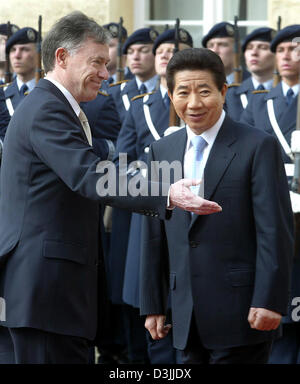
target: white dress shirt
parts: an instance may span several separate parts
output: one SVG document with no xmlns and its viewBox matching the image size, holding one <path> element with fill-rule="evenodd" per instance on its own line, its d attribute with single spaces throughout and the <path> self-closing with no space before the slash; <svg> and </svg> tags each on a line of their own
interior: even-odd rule
<svg viewBox="0 0 300 384">
<path fill-rule="evenodd" d="M 217 122 L 210 128 L 204 131 L 201 135 L 207 144 L 203 151 L 203 156 L 200 165 L 199 176 L 202 180 L 201 185 L 193 189 L 193 192 L 198 194 L 203 197 L 204 195 L 204 169 L 212 147 L 225 118 L 225 111 L 223 110 Z M 194 157 L 194 150 L 193 146 L 191 142 L 192 137 L 197 135 L 192 131 L 188 125 L 186 125 L 187 135 L 187 141 L 185 153 L 184 158 L 184 178 L 192 178 L 192 174 Z"/>
<path fill-rule="evenodd" d="M 65 87 L 55 80 L 51 78 L 46 77 L 45 79 L 49 81 L 55 85 L 63 94 L 66 98 L 70 104 L 76 115 L 79 117 L 80 110 L 81 110 L 79 105 L 78 103 L 72 95 Z"/>
<path fill-rule="evenodd" d="M 282 84 L 282 88 L 284 97 L 286 97 L 287 93 L 290 88 L 292 88 L 293 92 L 294 92 L 294 96 L 292 97 L 296 97 L 298 95 L 299 89 L 299 84 L 297 84 L 291 87 L 288 85 L 283 81 L 280 83 Z"/>
</svg>

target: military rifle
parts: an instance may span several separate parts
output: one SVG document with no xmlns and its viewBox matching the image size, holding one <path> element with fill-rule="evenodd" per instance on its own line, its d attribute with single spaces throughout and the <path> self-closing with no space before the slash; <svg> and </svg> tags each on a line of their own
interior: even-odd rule
<svg viewBox="0 0 300 384">
<path fill-rule="evenodd" d="M 281 81 L 281 77 L 276 64 L 275 63 L 275 68 L 273 74 L 273 87 L 276 87 L 280 82 Z M 280 30 L 281 28 L 281 16 L 278 16 L 277 25 L 277 34 Z"/>
<path fill-rule="evenodd" d="M 42 78 L 43 78 L 42 64 L 41 61 L 41 50 L 42 32 L 42 16 L 40 15 L 38 19 L 38 33 L 36 47 L 37 55 L 37 59 L 36 72 L 35 76 L 36 84 Z"/>
<path fill-rule="evenodd" d="M 169 121 L 169 126 L 179 126 L 180 124 L 180 119 L 177 114 L 175 110 L 174 106 L 171 100 L 170 101 Z M 179 51 L 179 28 L 180 22 L 179 18 L 176 19 L 175 32 L 175 44 L 173 54 L 174 54 Z"/>
<path fill-rule="evenodd" d="M 240 37 L 238 23 L 238 16 L 235 16 L 234 19 L 234 83 L 236 84 L 240 84 L 242 80 L 242 71 L 240 63 L 241 54 Z"/>
<path fill-rule="evenodd" d="M 123 37 L 122 33 L 123 27 L 123 19 L 121 16 L 120 19 L 118 26 L 118 37 L 117 56 L 117 67 L 116 71 L 117 73 L 116 78 L 117 82 L 124 80 L 124 76 L 123 57 L 122 49 L 123 43 Z"/>
<path fill-rule="evenodd" d="M 10 66 L 9 51 L 7 54 L 6 52 L 5 70 L 5 82 L 6 84 L 11 82 L 12 80 L 12 74 L 10 71 Z M 7 23 L 7 40 L 9 39 L 12 33 L 11 29 L 11 25 L 9 21 Z"/>
</svg>

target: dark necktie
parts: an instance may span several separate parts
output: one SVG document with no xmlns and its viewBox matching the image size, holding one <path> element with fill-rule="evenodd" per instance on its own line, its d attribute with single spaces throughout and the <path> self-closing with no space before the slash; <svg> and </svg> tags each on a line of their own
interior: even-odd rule
<svg viewBox="0 0 300 384">
<path fill-rule="evenodd" d="M 170 106 L 170 100 L 168 94 L 169 93 L 166 93 L 163 99 L 163 101 L 165 105 L 165 106 L 168 110 Z"/>
<path fill-rule="evenodd" d="M 25 84 L 23 84 L 20 89 L 19 91 L 21 98 L 24 98 L 25 97 L 25 93 L 28 89 L 28 86 Z"/>
<path fill-rule="evenodd" d="M 265 90 L 265 88 L 263 84 L 260 84 L 257 88 L 256 90 Z"/>
<path fill-rule="evenodd" d="M 140 94 L 142 94 L 147 93 L 147 89 L 145 85 L 145 84 L 142 83 L 139 90 Z"/>
<path fill-rule="evenodd" d="M 293 99 L 294 93 L 291 87 L 287 92 L 286 97 L 286 101 L 287 105 L 290 105 L 292 103 Z"/>
</svg>

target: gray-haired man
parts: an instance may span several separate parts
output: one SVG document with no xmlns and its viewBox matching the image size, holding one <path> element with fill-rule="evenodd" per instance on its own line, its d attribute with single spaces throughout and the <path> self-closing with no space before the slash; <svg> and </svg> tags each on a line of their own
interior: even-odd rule
<svg viewBox="0 0 300 384">
<path fill-rule="evenodd" d="M 99 202 L 115 205 L 149 215 L 166 217 L 167 197 L 100 196 L 104 190 L 95 190 L 100 176 L 96 169 L 100 159 L 93 151 L 89 126 L 79 106 L 80 102 L 92 100 L 96 97 L 102 81 L 108 77 L 106 66 L 109 59 L 107 32 L 95 22 L 77 11 L 60 19 L 53 27 L 43 41 L 43 62 L 47 78 L 42 80 L 17 108 L 7 131 L 1 173 L 0 212 L 0 295 L 1 299 L 0 318 L 0 363 L 87 363 L 89 353 L 89 342 L 95 338 L 97 328 L 101 329 L 105 312 L 105 277 L 99 231 Z M 192 183 L 182 181 L 170 187 L 170 204 L 188 208 L 198 213 L 210 213 L 221 209 L 218 205 L 195 196 L 184 186 Z"/>
</svg>

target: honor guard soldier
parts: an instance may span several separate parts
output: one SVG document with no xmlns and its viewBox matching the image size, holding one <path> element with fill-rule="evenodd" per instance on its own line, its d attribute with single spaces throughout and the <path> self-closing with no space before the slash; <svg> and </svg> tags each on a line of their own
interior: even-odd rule
<svg viewBox="0 0 300 384">
<path fill-rule="evenodd" d="M 0 78 L 4 83 L 5 71 L 5 64 L 6 58 L 5 49 L 6 43 L 8 36 L 8 25 L 7 23 L 5 24 L 0 24 Z M 10 33 L 13 34 L 19 30 L 19 26 L 12 24 L 10 24 Z"/>
<path fill-rule="evenodd" d="M 291 135 L 296 126 L 297 99 L 299 94 L 299 80 L 300 68 L 299 61 L 293 60 L 294 56 L 294 51 L 297 47 L 297 43 L 293 43 L 293 39 L 300 36 L 300 25 L 290 25 L 279 31 L 271 43 L 271 51 L 275 53 L 277 68 L 281 76 L 281 82 L 274 88 L 263 93 L 255 94 L 251 98 L 247 107 L 243 113 L 241 121 L 264 130 L 269 133 L 278 138 L 281 145 L 288 178 L 293 177 L 293 170 L 291 162 L 293 162 L 293 157 L 290 146 L 291 142 Z M 288 316 L 283 318 L 283 337 L 274 341 L 272 353 L 269 362 L 271 363 L 300 364 L 300 350 L 299 339 L 300 331 L 299 322 L 294 322 L 291 316 L 293 308 L 291 302 Z M 290 298 L 292 303 L 292 298 L 300 296 L 300 255 L 295 253 L 294 258 L 291 292 Z"/>
<path fill-rule="evenodd" d="M 8 85 L 5 91 L 5 95 L 7 107 L 10 114 L 12 116 L 16 107 L 35 86 L 36 82 L 35 75 L 37 59 L 36 43 L 38 38 L 38 32 L 32 28 L 26 27 L 19 30 L 8 39 L 6 45 L 6 52 L 9 56 L 12 69 L 16 76 L 12 83 Z"/>
<path fill-rule="evenodd" d="M 252 94 L 253 91 L 269 90 L 272 88 L 273 80 L 273 73 L 275 65 L 275 55 L 270 49 L 270 43 L 275 36 L 276 31 L 270 28 L 265 27 L 256 29 L 246 36 L 242 45 L 242 51 L 244 55 L 247 68 L 251 74 L 251 77 L 249 77 L 240 84 L 231 84 L 226 95 L 226 100 L 227 112 L 233 120 L 240 120 L 243 110 L 247 107 L 249 98 Z"/>
<path fill-rule="evenodd" d="M 150 28 L 137 29 L 132 35 L 130 35 L 123 45 L 123 54 L 127 55 L 127 64 L 134 77 L 130 80 L 124 80 L 110 85 L 109 90 L 115 100 L 116 106 L 120 116 L 120 120 L 124 121 L 126 112 L 128 111 L 132 98 L 137 95 L 153 91 L 157 84 L 158 79 L 154 67 L 154 56 L 152 52 L 152 49 L 154 41 L 158 35 L 158 32 Z"/>
<path fill-rule="evenodd" d="M 127 153 L 127 159 L 128 163 L 135 161 L 147 162 L 147 153 L 152 142 L 158 140 L 165 135 L 169 125 L 169 116 L 170 104 L 167 92 L 166 77 L 166 68 L 169 61 L 173 55 L 175 43 L 175 29 L 169 29 L 158 36 L 154 43 L 152 52 L 155 56 L 155 69 L 160 79 L 159 88 L 154 92 L 135 96 L 131 100 L 131 105 L 127 113 L 118 138 L 116 152 L 116 160 L 119 153 Z M 139 329 L 140 338 L 145 337 L 144 320 L 139 317 L 139 271 L 141 247 L 141 216 L 133 214 L 131 217 L 130 227 L 124 227 L 122 233 L 129 232 L 126 261 L 125 267 L 122 300 L 126 303 L 124 307 L 128 313 L 128 318 L 135 319 L 131 326 L 135 325 L 136 329 L 136 333 L 132 335 L 132 339 L 131 343 L 136 344 L 137 338 L 137 329 Z M 172 345 L 171 333 L 169 337 L 159 342 L 147 339 L 148 345 L 148 355 L 151 364 L 161 363 L 168 364 L 173 364 L 177 363 L 176 352 Z M 178 32 L 178 37 L 179 49 L 189 48 L 193 46 L 192 36 L 185 30 L 180 28 Z M 119 262 L 120 253 L 115 252 L 115 257 L 110 259 L 117 266 Z M 120 283 L 123 279 L 118 279 Z M 118 277 L 115 275 L 114 280 Z"/>
<path fill-rule="evenodd" d="M 112 22 L 108 24 L 105 24 L 103 27 L 107 29 L 110 33 L 112 37 L 109 46 L 109 51 L 110 61 L 107 66 L 108 71 L 110 76 L 108 80 L 108 84 L 112 84 L 117 82 L 117 73 L 118 67 L 117 63 L 118 59 L 118 47 L 119 39 L 118 41 L 119 33 L 119 24 Z M 126 55 L 122 55 L 121 62 L 124 73 L 124 79 L 127 80 L 133 78 L 133 75 L 129 69 L 126 65 Z M 125 29 L 122 25 L 121 30 L 121 37 L 124 42 L 128 38 L 126 27 Z"/>
<path fill-rule="evenodd" d="M 0 24 L 0 85 L 0 143 L 0 161 L 1 163 L 1 158 L 3 142 L 7 127 L 9 123 L 10 119 L 10 115 L 6 106 L 5 97 L 3 89 L 5 86 L 4 81 L 5 83 L 5 73 L 6 67 L 5 63 L 6 59 L 5 48 L 8 35 L 8 24 Z M 10 26 L 10 32 L 13 33 L 17 32 L 20 28 L 12 23 Z"/>
<path fill-rule="evenodd" d="M 234 26 L 227 22 L 220 22 L 212 27 L 208 34 L 203 37 L 202 42 L 202 46 L 206 48 L 210 49 L 219 55 L 223 62 L 225 68 L 226 80 L 228 84 L 234 83 Z M 243 71 L 243 80 L 250 76 L 250 75 L 247 71 Z"/>
</svg>

